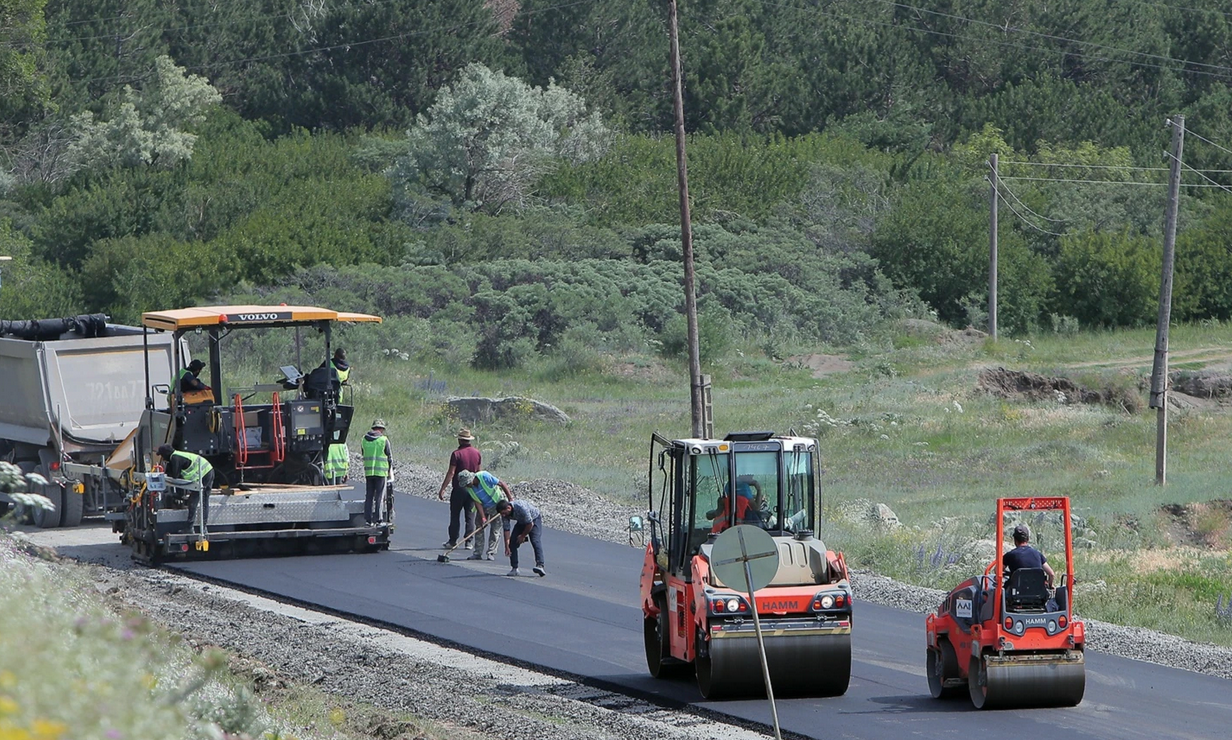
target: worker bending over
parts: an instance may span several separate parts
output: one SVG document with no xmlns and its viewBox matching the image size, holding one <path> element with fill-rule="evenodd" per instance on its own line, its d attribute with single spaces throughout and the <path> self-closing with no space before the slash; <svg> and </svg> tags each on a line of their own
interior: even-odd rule
<svg viewBox="0 0 1232 740">
<path fill-rule="evenodd" d="M 486 551 L 486 559 L 491 560 L 495 559 L 501 523 L 497 507 L 500 502 L 514 499 L 510 487 L 487 471 L 472 472 L 464 470 L 457 473 L 458 482 L 465 488 L 476 504 L 476 525 L 472 555 L 467 559 L 472 560 L 484 560 Z M 486 547 L 484 533 L 485 528 L 488 532 Z"/>
<path fill-rule="evenodd" d="M 541 539 L 542 527 L 542 518 L 538 508 L 524 499 L 514 501 L 501 501 L 496 506 L 497 512 L 502 516 L 505 542 L 505 553 L 510 559 L 511 569 L 507 576 L 519 576 L 519 545 L 529 538 L 535 557 L 534 573 L 541 577 L 546 575 Z"/>
<path fill-rule="evenodd" d="M 168 444 L 163 444 L 157 450 L 157 454 L 161 458 L 167 477 L 187 481 L 193 484 L 200 484 L 201 493 L 180 489 L 180 495 L 187 497 L 188 509 L 188 519 L 190 530 L 200 531 L 208 521 L 209 498 L 214 484 L 214 469 L 207 459 L 197 454 L 184 451 L 178 451 Z M 200 527 L 196 518 L 197 506 L 199 499 L 202 507 Z"/>
</svg>

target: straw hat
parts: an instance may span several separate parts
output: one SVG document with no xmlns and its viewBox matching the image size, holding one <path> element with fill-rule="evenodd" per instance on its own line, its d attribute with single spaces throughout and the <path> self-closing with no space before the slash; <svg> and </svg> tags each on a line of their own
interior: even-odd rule
<svg viewBox="0 0 1232 740">
<path fill-rule="evenodd" d="M 476 439 L 468 428 L 462 428 L 458 431 L 457 438 L 459 440 L 469 441 L 473 441 Z"/>
</svg>

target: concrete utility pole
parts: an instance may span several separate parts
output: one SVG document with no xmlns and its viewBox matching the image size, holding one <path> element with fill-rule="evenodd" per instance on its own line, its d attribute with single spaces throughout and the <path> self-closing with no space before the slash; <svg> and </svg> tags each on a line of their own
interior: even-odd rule
<svg viewBox="0 0 1232 740">
<path fill-rule="evenodd" d="M 997 284 L 998 262 L 998 217 L 999 195 L 998 154 L 994 152 L 989 157 L 991 191 L 990 196 L 990 250 L 988 304 L 988 317 L 989 335 L 992 340 L 997 340 Z"/>
<path fill-rule="evenodd" d="M 1174 261 L 1184 136 L 1184 116 L 1176 115 L 1171 118 L 1172 132 L 1172 150 L 1169 181 L 1169 195 L 1167 203 L 1156 341 L 1150 395 L 1150 407 L 1157 410 L 1156 481 L 1161 487 L 1166 484 L 1167 429 L 1168 348 Z"/>
<path fill-rule="evenodd" d="M 700 361 L 691 222 L 687 175 L 681 65 L 679 46 L 676 0 L 668 0 L 671 59 L 673 82 L 676 150 L 680 208 L 682 248 L 684 265 L 684 285 L 689 359 L 692 436 L 701 438 L 705 433 L 705 416 Z"/>
</svg>

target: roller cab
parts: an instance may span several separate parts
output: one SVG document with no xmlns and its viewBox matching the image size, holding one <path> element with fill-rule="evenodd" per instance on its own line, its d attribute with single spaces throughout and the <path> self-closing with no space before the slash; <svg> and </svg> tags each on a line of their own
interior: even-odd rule
<svg viewBox="0 0 1232 740">
<path fill-rule="evenodd" d="M 669 440 L 655 434 L 651 445 L 649 536 L 642 572 L 641 589 L 647 663 L 652 676 L 669 677 L 694 671 L 702 694 L 707 699 L 765 696 L 765 692 L 749 596 L 722 583 L 710 570 L 710 553 L 718 534 L 733 525 L 756 525 L 772 536 L 781 562 L 771 583 L 754 594 L 765 640 L 768 662 L 776 696 L 835 696 L 846 692 L 850 677 L 852 604 L 848 570 L 841 554 L 829 550 L 815 534 L 819 515 L 819 454 L 816 440 L 762 432 L 732 433 L 722 440 Z"/>
<path fill-rule="evenodd" d="M 1006 498 L 997 500 L 996 557 L 983 574 L 963 581 L 946 596 L 934 613 L 926 617 L 926 668 L 931 696 L 938 699 L 969 697 L 977 709 L 1043 706 L 1074 706 L 1081 702 L 1085 687 L 1085 624 L 1073 618 L 1073 582 L 1072 531 L 1069 499 L 1065 497 L 1041 498 Z M 1043 551 L 1059 582 L 1049 585 L 1044 569 L 1021 568 L 1007 574 L 1005 532 L 1017 524 L 1027 524 L 1034 533 L 1053 533 L 1037 542 L 1034 535 L 1030 544 Z M 1063 543 L 1064 563 L 1060 563 L 1055 550 Z"/>
</svg>

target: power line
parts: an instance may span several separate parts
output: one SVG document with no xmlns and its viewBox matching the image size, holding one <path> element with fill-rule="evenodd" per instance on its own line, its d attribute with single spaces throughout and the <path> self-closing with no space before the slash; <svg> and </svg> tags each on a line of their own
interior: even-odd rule
<svg viewBox="0 0 1232 740">
<path fill-rule="evenodd" d="M 1068 163 L 1055 163 L 1016 161 L 1001 161 L 1002 165 L 1074 168 L 1105 169 L 1117 169 L 1145 171 L 1168 171 L 1168 168 L 1156 167 L 1147 167 L 1127 165 L 1108 165 Z"/>
<path fill-rule="evenodd" d="M 1183 161 L 1176 158 L 1176 156 L 1170 152 L 1166 151 L 1164 153 L 1170 158 L 1180 163 L 1181 166 L 1186 169 L 1197 174 L 1214 186 L 1232 193 L 1232 189 L 1222 184 L 1217 182 L 1201 172 L 1191 167 Z M 1185 133 L 1192 133 L 1187 128 Z"/>
<path fill-rule="evenodd" d="M 1160 182 L 1136 181 L 1092 180 L 1084 179 L 1069 179 L 1014 176 L 999 176 L 1001 180 L 1037 181 L 1041 182 L 1062 183 L 1114 185 L 1128 185 L 1147 186 L 1166 187 L 1168 183 Z M 1224 186 L 1195 183 L 1182 183 L 1180 187 L 1199 188 L 1222 187 Z"/>
<path fill-rule="evenodd" d="M 993 28 L 1006 34 L 1013 33 L 1022 34 L 1050 40 L 1078 44 L 1094 48 L 1153 59 L 1216 69 L 1232 73 L 1232 68 L 1220 65 L 1209 64 L 1132 50 L 1044 33 L 1011 26 L 998 24 L 957 15 L 923 8 L 889 0 L 875 0 L 884 4 L 899 8 L 965 22 L 970 24 Z"/>
<path fill-rule="evenodd" d="M 1232 150 L 1225 147 L 1198 134 L 1187 127 L 1186 127 L 1185 132 L 1208 144 L 1213 146 L 1229 154 L 1232 154 Z M 1172 125 L 1170 120 L 1168 125 Z"/>
<path fill-rule="evenodd" d="M 484 19 L 464 23 L 427 29 L 421 29 L 388 36 L 350 41 L 324 46 L 214 62 L 185 67 L 186 70 L 205 70 L 239 64 L 300 56 L 321 52 L 326 52 L 391 41 L 444 32 L 454 33 L 468 27 L 490 22 Z M 525 12 L 528 16 L 595 2 L 598 0 L 574 0 Z M 141 75 L 116 75 L 78 80 L 83 83 L 144 79 L 148 74 Z"/>
<path fill-rule="evenodd" d="M 1008 185 L 1004 185 L 1006 191 L 1026 210 L 1041 219 L 1055 223 L 1066 223 L 1066 220 L 1055 219 L 1044 216 L 1034 211 L 1013 192 Z M 987 179 L 992 180 L 986 177 Z"/>
<path fill-rule="evenodd" d="M 1214 9 L 1204 9 L 1173 5 L 1166 3 L 1149 2 L 1146 0 L 1127 0 L 1134 4 L 1150 7 L 1163 8 L 1185 12 L 1200 14 L 1214 15 L 1228 17 L 1232 18 L 1232 13 L 1227 12 Z"/>
<path fill-rule="evenodd" d="M 984 178 L 991 183 L 994 190 L 1006 205 L 1021 221 L 1037 231 L 1052 236 L 1061 237 L 1065 234 L 1049 231 L 1038 226 L 1033 223 L 1020 213 L 1009 200 L 1002 195 L 1000 187 L 996 184 L 992 183 L 991 178 Z"/>
<path fill-rule="evenodd" d="M 817 8 L 809 8 L 793 5 L 761 0 L 762 4 L 821 15 L 862 24 L 916 32 L 1001 47 L 1048 54 L 1054 54 L 1092 61 L 1126 64 L 1175 72 L 1179 71 L 1190 74 L 1208 76 L 1223 80 L 1232 80 L 1232 68 L 1224 67 L 1229 73 L 1192 69 L 1178 70 L 1174 67 L 1142 61 L 1138 61 L 1097 56 L 1070 50 L 1040 47 L 975 37 L 916 26 L 904 25 L 872 20 L 828 11 Z"/>
<path fill-rule="evenodd" d="M 1157 167 L 1149 167 L 1126 165 L 1106 165 L 1071 163 L 1059 163 L 1002 161 L 1002 165 L 1032 166 L 1045 167 L 1103 169 L 1146 171 L 1155 171 L 1168 172 L 1169 168 Z M 1216 174 L 1225 174 L 1232 173 L 1232 170 L 1218 169 L 1201 169 L 1194 172 L 1204 172 Z M 1187 129 L 1187 133 L 1192 133 Z"/>
</svg>

